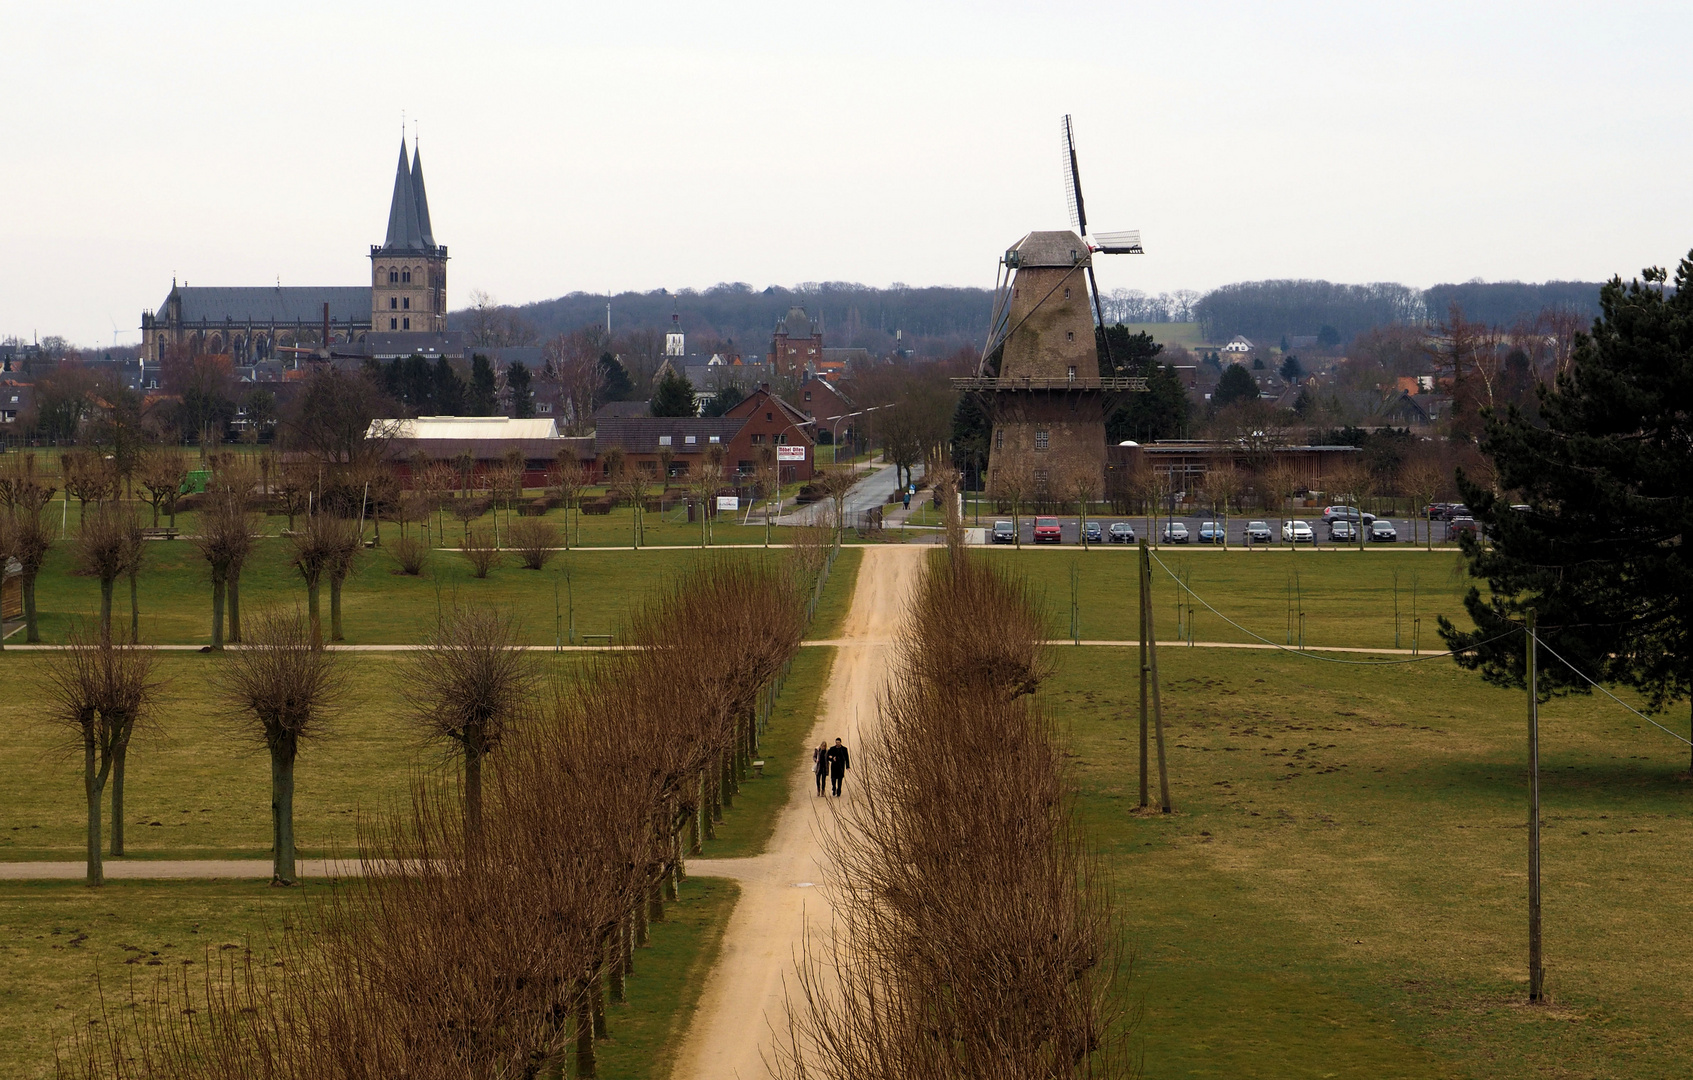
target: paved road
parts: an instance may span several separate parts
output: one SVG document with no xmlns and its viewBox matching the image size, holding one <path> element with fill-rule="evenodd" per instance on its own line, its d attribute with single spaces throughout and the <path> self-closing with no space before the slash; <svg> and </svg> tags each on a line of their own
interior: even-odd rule
<svg viewBox="0 0 1693 1080">
<path fill-rule="evenodd" d="M 896 470 L 892 465 L 872 471 L 850 489 L 845 500 L 844 509 L 849 516 L 886 505 L 897 487 Z M 775 519 L 776 524 L 789 526 L 815 524 L 831 506 L 826 500 L 805 506 Z M 913 477 L 920 478 L 924 473 L 920 465 L 913 468 Z"/>
</svg>

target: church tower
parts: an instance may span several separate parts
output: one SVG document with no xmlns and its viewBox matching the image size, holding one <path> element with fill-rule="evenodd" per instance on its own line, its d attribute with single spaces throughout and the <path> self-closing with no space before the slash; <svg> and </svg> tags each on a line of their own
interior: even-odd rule
<svg viewBox="0 0 1693 1080">
<path fill-rule="evenodd" d="M 371 247 L 372 273 L 372 332 L 444 332 L 446 328 L 446 281 L 447 247 L 434 243 L 419 152 L 415 147 L 408 166 L 406 142 L 402 139 L 385 243 Z"/>
</svg>

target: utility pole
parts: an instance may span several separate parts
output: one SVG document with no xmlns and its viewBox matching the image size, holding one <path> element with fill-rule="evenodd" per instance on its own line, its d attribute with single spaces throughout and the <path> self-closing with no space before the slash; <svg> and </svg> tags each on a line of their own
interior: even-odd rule
<svg viewBox="0 0 1693 1080">
<path fill-rule="evenodd" d="M 1140 672 L 1139 727 L 1139 806 L 1143 809 L 1149 805 L 1148 787 L 1149 664 L 1147 575 L 1149 564 L 1147 546 L 1147 539 L 1143 536 L 1140 541 L 1139 592 L 1140 606 L 1139 617 Z"/>
<path fill-rule="evenodd" d="M 1530 608 L 1526 613 L 1526 680 L 1528 692 L 1528 722 L 1530 791 L 1528 894 L 1529 912 L 1529 999 L 1532 1004 L 1544 1001 L 1544 977 L 1542 948 L 1539 747 L 1537 685 L 1537 636 L 1535 611 Z"/>
<path fill-rule="evenodd" d="M 1143 568 L 1143 591 L 1142 610 L 1145 628 L 1144 640 L 1148 655 L 1146 678 L 1150 684 L 1152 706 L 1153 732 L 1158 762 L 1162 812 L 1168 814 L 1173 811 L 1169 791 L 1165 745 L 1162 723 L 1161 694 L 1158 675 L 1156 642 L 1152 600 L 1150 593 L 1150 557 L 1143 540 L 1142 546 Z"/>
</svg>

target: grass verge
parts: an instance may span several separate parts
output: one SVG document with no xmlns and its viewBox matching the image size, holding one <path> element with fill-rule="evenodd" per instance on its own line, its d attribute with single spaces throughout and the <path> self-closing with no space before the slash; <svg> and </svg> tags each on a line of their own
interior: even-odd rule
<svg viewBox="0 0 1693 1080">
<path fill-rule="evenodd" d="M 1687 764 L 1680 745 L 1603 699 L 1558 699 L 1542 708 L 1545 913 L 1550 1007 L 1526 1007 L 1526 776 L 1522 693 L 1490 687 L 1445 659 L 1401 667 L 1341 667 L 1283 654 L 1171 648 L 1160 650 L 1175 815 L 1137 813 L 1136 659 L 1129 649 L 1061 649 L 1046 699 L 1073 741 L 1081 813 L 1101 848 L 1138 954 L 1133 991 L 1145 1008 L 1141 1032 L 1148 1076 L 1273 1076 L 1677 1077 L 1693 1068 L 1691 960 L 1675 945 L 1693 912 L 1693 882 L 1678 855 L 1693 839 Z"/>
<path fill-rule="evenodd" d="M 835 561 L 806 637 L 813 640 L 828 639 L 838 636 L 850 606 L 863 556 L 863 548 L 843 546 Z"/>
</svg>

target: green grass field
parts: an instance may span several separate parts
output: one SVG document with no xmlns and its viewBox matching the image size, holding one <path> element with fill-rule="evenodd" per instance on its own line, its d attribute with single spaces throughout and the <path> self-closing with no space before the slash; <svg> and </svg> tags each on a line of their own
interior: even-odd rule
<svg viewBox="0 0 1693 1080">
<path fill-rule="evenodd" d="M 617 633 L 628 612 L 659 587 L 703 558 L 785 559 L 786 549 L 576 550 L 558 553 L 543 572 L 523 569 L 514 556 L 484 579 L 474 578 L 463 556 L 447 549 L 434 552 L 420 577 L 403 575 L 388 548 L 371 548 L 363 552 L 343 591 L 345 639 L 350 644 L 416 644 L 432 628 L 440 611 L 459 603 L 495 603 L 517 613 L 526 642 L 545 645 L 575 635 Z M 146 643 L 203 645 L 210 642 L 211 590 L 203 558 L 189 541 L 148 543 L 146 564 L 139 581 L 141 640 Z M 60 544 L 52 551 L 37 583 L 41 633 L 45 642 L 64 642 L 75 620 L 91 621 L 99 611 L 98 580 L 76 575 L 69 544 Z M 241 584 L 242 611 L 248 614 L 270 604 L 305 606 L 307 591 L 292 563 L 292 548 L 288 540 L 273 536 L 259 541 L 245 568 Z M 126 628 L 130 619 L 127 581 L 117 583 L 113 620 Z M 327 634 L 328 586 L 324 583 L 321 599 Z M 8 639 L 11 645 L 22 641 L 21 630 Z"/>
<path fill-rule="evenodd" d="M 1156 342 L 1168 346 L 1182 346 L 1193 350 L 1205 344 L 1199 323 L 1194 322 L 1182 323 L 1167 322 L 1163 323 L 1133 323 L 1125 324 L 1130 334 L 1147 333 L 1151 334 Z"/>
<path fill-rule="evenodd" d="M 0 1076 L 36 1079 L 54 1076 L 53 1050 L 104 996 L 108 1008 L 122 1008 L 132 979 L 143 992 L 153 976 L 178 967 L 204 965 L 222 948 L 262 943 L 287 920 L 305 917 L 307 900 L 327 885 L 281 891 L 261 882 L 124 882 L 112 882 L 99 892 L 65 882 L 0 883 L 0 958 L 7 975 L 0 983 L 0 1032 Z M 608 1080 L 666 1080 L 679 1038 L 692 1014 L 739 891 L 735 883 L 715 878 L 685 881 L 678 902 L 667 906 L 665 922 L 651 924 L 649 945 L 636 951 L 625 1003 L 608 1003 L 608 1039 L 598 1044 L 600 1075 Z"/>
<path fill-rule="evenodd" d="M 1693 907 L 1679 851 L 1693 838 L 1686 748 L 1604 700 L 1557 700 L 1542 708 L 1545 914 L 1549 1007 L 1526 1007 L 1526 792 L 1524 694 L 1489 687 L 1444 659 L 1400 667 L 1337 666 L 1278 653 L 1161 649 L 1175 815 L 1137 814 L 1136 656 L 1128 649 L 1059 649 L 1047 700 L 1074 745 L 1082 815 L 1103 852 L 1137 956 L 1133 980 L 1149 1077 L 1680 1077 L 1693 1065 L 1691 962 L 1678 944 Z"/>
<path fill-rule="evenodd" d="M 1306 646 L 1411 647 L 1414 632 L 1422 649 L 1441 649 L 1435 617 L 1443 614 L 1464 628 L 1472 626 L 1461 601 L 1471 582 L 1457 552 L 1377 551 L 1186 551 L 1166 548 L 1155 553 L 1153 584 L 1155 628 L 1160 641 L 1186 637 L 1192 611 L 1191 638 L 1197 641 L 1249 642 L 1255 639 L 1204 608 L 1201 599 L 1241 626 L 1278 644 L 1297 644 L 1302 611 Z M 988 549 L 985 558 L 1010 561 L 1044 597 L 1054 638 L 1070 636 L 1071 568 L 1077 572 L 1076 602 L 1081 639 L 1134 640 L 1138 633 L 1138 558 L 1134 547 L 1105 545 L 1097 548 Z M 1395 638 L 1395 588 L 1399 633 Z"/>
</svg>

